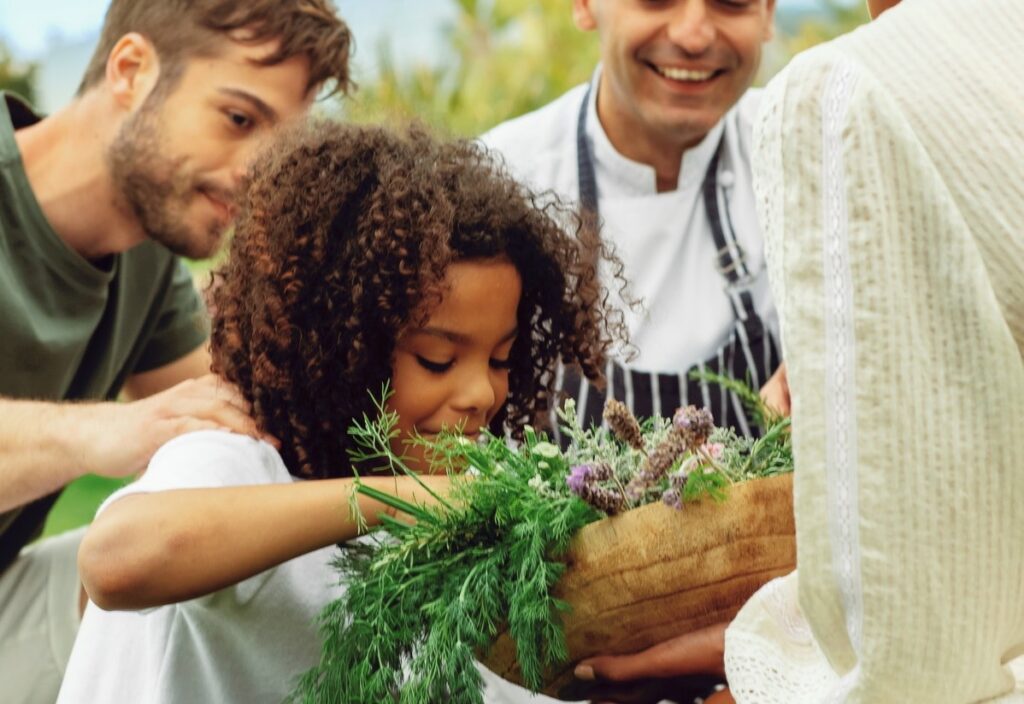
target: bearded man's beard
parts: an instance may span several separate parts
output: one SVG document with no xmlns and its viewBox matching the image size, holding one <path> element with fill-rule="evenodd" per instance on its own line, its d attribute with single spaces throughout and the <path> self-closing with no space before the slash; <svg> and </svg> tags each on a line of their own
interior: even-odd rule
<svg viewBox="0 0 1024 704">
<path fill-rule="evenodd" d="M 147 236 L 180 256 L 196 259 L 210 257 L 218 250 L 226 230 L 222 223 L 214 221 L 204 229 L 191 229 L 187 223 L 188 207 L 200 194 L 202 186 L 192 174 L 181 170 L 183 158 L 175 159 L 161 153 L 156 105 L 149 104 L 160 100 L 152 94 L 139 110 L 125 121 L 107 152 L 108 164 L 113 182 L 120 201 L 119 205 L 138 221 Z"/>
</svg>

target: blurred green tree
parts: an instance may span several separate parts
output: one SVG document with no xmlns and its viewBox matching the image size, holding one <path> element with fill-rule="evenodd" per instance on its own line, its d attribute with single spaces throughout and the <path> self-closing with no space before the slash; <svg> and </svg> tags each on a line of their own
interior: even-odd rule
<svg viewBox="0 0 1024 704">
<path fill-rule="evenodd" d="M 397 65 L 390 44 L 376 46 L 378 70 L 374 79 L 362 82 L 358 91 L 350 98 L 324 106 L 327 111 L 339 110 L 348 121 L 359 122 L 403 121 L 415 116 L 443 132 L 461 136 L 475 136 L 500 122 L 542 106 L 589 77 L 599 57 L 597 36 L 578 30 L 572 22 L 570 0 L 456 0 L 457 18 L 444 30 L 447 53 L 432 63 L 405 67 Z M 820 10 L 808 12 L 795 23 L 796 30 L 780 31 L 766 53 L 758 83 L 766 81 L 797 52 L 855 28 L 868 18 L 862 1 L 852 0 L 821 0 Z"/>
<path fill-rule="evenodd" d="M 37 69 L 35 64 L 15 61 L 6 46 L 0 41 L 0 90 L 9 91 L 16 93 L 31 103 L 36 99 L 34 86 Z"/>
<path fill-rule="evenodd" d="M 474 136 L 501 121 L 537 108 L 588 78 L 598 59 L 597 37 L 575 29 L 568 0 L 457 0 L 457 17 L 444 31 L 449 55 L 440 57 L 434 64 L 402 68 L 396 65 L 389 44 L 378 46 L 378 76 L 372 81 L 362 83 L 353 97 L 343 102 L 345 118 L 357 122 L 404 120 L 414 116 L 443 131 L 462 136 Z"/>
<path fill-rule="evenodd" d="M 783 43 L 790 56 L 840 35 L 848 33 L 869 20 L 866 3 L 862 1 L 821 0 L 821 10 L 802 19 L 796 32 L 782 38 Z"/>
</svg>

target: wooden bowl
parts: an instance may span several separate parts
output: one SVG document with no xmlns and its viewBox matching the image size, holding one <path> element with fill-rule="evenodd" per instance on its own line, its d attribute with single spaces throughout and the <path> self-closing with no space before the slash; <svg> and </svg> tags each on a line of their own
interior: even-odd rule
<svg viewBox="0 0 1024 704">
<path fill-rule="evenodd" d="M 681 511 L 656 502 L 583 527 L 563 558 L 569 567 L 555 588 L 555 594 L 569 603 L 573 610 L 563 617 L 570 661 L 563 667 L 546 672 L 543 693 L 553 696 L 572 681 L 575 662 L 594 655 L 631 653 L 704 626 L 731 620 L 750 596 L 763 584 L 795 569 L 796 553 L 791 474 L 739 483 L 729 488 L 727 500 L 721 503 L 708 499 L 685 505 Z M 481 662 L 504 679 L 523 684 L 512 639 L 503 632 Z"/>
</svg>

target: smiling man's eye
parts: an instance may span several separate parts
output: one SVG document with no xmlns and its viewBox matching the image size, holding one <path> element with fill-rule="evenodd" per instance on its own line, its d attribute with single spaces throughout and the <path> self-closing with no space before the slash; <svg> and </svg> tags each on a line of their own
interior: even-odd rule
<svg viewBox="0 0 1024 704">
<path fill-rule="evenodd" d="M 443 362 L 436 362 L 423 357 L 419 355 L 415 355 L 417 362 L 425 369 L 433 373 L 443 373 L 447 371 L 451 368 L 453 361 Z"/>
</svg>

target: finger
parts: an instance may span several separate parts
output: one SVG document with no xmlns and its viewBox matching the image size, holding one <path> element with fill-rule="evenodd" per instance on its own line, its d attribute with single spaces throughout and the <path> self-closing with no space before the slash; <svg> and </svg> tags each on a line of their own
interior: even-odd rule
<svg viewBox="0 0 1024 704">
<path fill-rule="evenodd" d="M 219 423 L 223 427 L 237 433 L 259 439 L 261 434 L 254 419 L 249 415 L 230 403 L 217 400 L 207 403 L 205 411 L 198 417 Z"/>
<path fill-rule="evenodd" d="M 762 391 L 761 398 L 764 405 L 776 413 L 782 416 L 788 415 L 788 405 L 784 396 L 778 393 Z"/>
<path fill-rule="evenodd" d="M 790 403 L 789 398 L 788 389 L 783 381 L 774 376 L 765 386 L 761 388 L 759 395 L 763 403 L 772 410 L 783 416 L 788 416 Z"/>
<path fill-rule="evenodd" d="M 247 416 L 253 417 L 251 404 L 246 400 L 238 388 L 233 384 L 216 375 L 211 374 L 203 377 L 198 381 L 213 388 L 216 399 L 229 404 Z M 272 434 L 256 431 L 243 433 L 264 441 L 280 450 L 281 441 Z"/>
<path fill-rule="evenodd" d="M 231 404 L 218 399 L 202 398 L 185 398 L 179 399 L 169 408 L 165 409 L 164 414 L 165 418 L 182 420 L 191 419 L 210 421 L 227 430 L 256 438 L 260 436 L 254 419 Z"/>
<path fill-rule="evenodd" d="M 248 415 L 251 415 L 251 405 L 245 398 L 237 386 L 214 374 L 209 374 L 197 379 L 193 394 L 199 396 L 216 398 L 224 402 L 229 403 Z"/>
<path fill-rule="evenodd" d="M 729 689 L 721 689 L 723 690 L 717 691 L 705 700 L 705 704 L 735 704 L 735 700 L 731 695 Z"/>
<path fill-rule="evenodd" d="M 682 635 L 635 654 L 616 656 L 600 656 L 581 661 L 577 666 L 574 673 L 578 679 L 601 679 L 618 682 L 647 678 L 661 678 L 700 673 L 723 674 L 724 640 L 725 623 L 712 626 Z"/>
<path fill-rule="evenodd" d="M 236 391 L 228 384 L 221 394 L 213 394 L 213 382 L 204 378 L 195 382 L 207 387 L 198 394 L 194 391 L 185 396 L 164 400 L 164 407 L 159 414 L 166 419 L 190 417 L 203 418 L 214 421 L 224 429 L 265 441 L 280 450 L 281 441 L 271 434 L 260 431 L 255 420 L 248 411 L 248 405 L 241 407 L 237 404 Z"/>
</svg>

